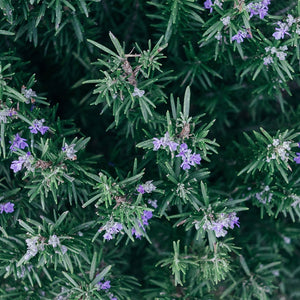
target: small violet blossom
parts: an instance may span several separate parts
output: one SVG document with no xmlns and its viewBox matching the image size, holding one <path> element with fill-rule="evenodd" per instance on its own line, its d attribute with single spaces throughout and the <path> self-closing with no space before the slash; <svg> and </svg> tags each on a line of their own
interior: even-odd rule
<svg viewBox="0 0 300 300">
<path fill-rule="evenodd" d="M 175 156 L 177 157 L 181 157 L 183 161 L 181 165 L 181 167 L 183 170 L 190 169 L 191 166 L 195 166 L 196 164 L 200 164 L 201 158 L 200 154 L 192 153 L 193 152 L 189 149 L 188 148 L 187 144 L 184 143 L 180 145 L 179 154 Z"/>
<path fill-rule="evenodd" d="M 141 231 L 145 231 L 145 227 L 143 226 L 147 226 L 149 225 L 148 220 L 150 220 L 153 216 L 152 211 L 144 210 L 143 213 L 142 217 L 141 215 L 142 222 L 143 224 L 140 223 L 140 221 L 138 221 L 139 227 L 143 230 Z M 133 226 L 131 230 L 132 235 L 135 235 L 135 237 L 140 239 L 142 235 L 142 234 L 137 231 Z"/>
<path fill-rule="evenodd" d="M 205 230 L 212 230 L 214 231 L 217 238 L 219 237 L 223 237 L 227 234 L 227 230 L 228 228 L 233 229 L 235 225 L 239 227 L 239 218 L 237 217 L 235 212 L 233 212 L 228 214 L 222 213 L 218 214 L 216 220 L 211 220 L 213 221 L 206 220 L 203 226 L 204 231 Z"/>
<path fill-rule="evenodd" d="M 279 27 L 275 28 L 276 31 L 274 32 L 272 36 L 277 40 L 282 39 L 284 39 L 285 34 L 286 35 L 291 35 L 288 32 L 289 28 L 288 24 L 284 23 L 279 21 L 277 24 Z"/>
<path fill-rule="evenodd" d="M 204 7 L 205 9 L 209 9 L 210 11 L 211 14 L 213 10 L 213 7 L 212 9 L 213 4 L 211 0 L 206 0 L 204 3 Z"/>
<path fill-rule="evenodd" d="M 222 22 L 224 26 L 226 26 L 230 24 L 230 18 L 231 20 L 230 16 L 225 16 L 227 17 L 221 18 L 221 22 Z"/>
<path fill-rule="evenodd" d="M 26 103 L 27 105 L 30 102 L 29 99 L 33 99 L 32 98 L 37 96 L 36 92 L 34 91 L 30 88 L 31 89 L 26 89 L 26 87 L 24 86 L 22 86 L 21 92 L 24 96 L 27 100 L 28 99 Z"/>
<path fill-rule="evenodd" d="M 164 136 L 165 137 L 159 138 L 161 139 L 155 138 L 153 139 L 153 143 L 154 147 L 153 150 L 156 151 L 160 149 L 160 147 L 165 148 L 168 146 L 171 152 L 176 151 L 179 144 L 171 140 L 168 132 L 166 132 Z"/>
<path fill-rule="evenodd" d="M 141 90 L 136 87 L 134 87 L 134 93 L 133 91 L 132 96 L 136 96 L 141 97 L 144 95 L 145 91 L 143 90 Z"/>
<path fill-rule="evenodd" d="M 19 134 L 16 134 L 13 141 L 11 142 L 12 141 L 8 142 L 11 144 L 10 149 L 12 151 L 16 151 L 18 149 L 25 149 L 23 148 L 28 147 L 28 144 L 26 142 L 27 140 L 19 136 Z"/>
<path fill-rule="evenodd" d="M 157 187 L 152 184 L 152 179 L 151 181 L 147 181 L 145 184 L 139 185 L 139 187 L 137 189 L 138 192 L 142 194 L 147 193 L 152 193 L 156 188 Z"/>
<path fill-rule="evenodd" d="M 105 230 L 106 232 L 103 236 L 103 237 L 105 240 L 109 240 L 113 239 L 116 234 L 120 232 L 123 228 L 122 224 L 117 222 L 109 221 L 106 224 L 98 230 L 98 232 Z"/>
<path fill-rule="evenodd" d="M 10 213 L 14 212 L 14 204 L 10 202 L 8 202 L 4 204 L 0 204 L 0 214 L 4 213 L 2 212 L 4 211 L 6 213 Z"/>
<path fill-rule="evenodd" d="M 101 281 L 97 283 L 97 287 L 98 291 L 101 290 L 107 290 L 111 288 L 110 283 L 110 281 L 105 281 L 102 283 Z"/>
<path fill-rule="evenodd" d="M 247 36 L 247 33 L 245 31 L 239 30 L 236 35 L 232 36 L 232 41 L 236 41 L 238 44 L 242 43 Z"/>
<path fill-rule="evenodd" d="M 297 157 L 294 158 L 294 161 L 297 163 L 295 164 L 300 164 L 300 153 L 296 153 Z M 300 148 L 300 143 L 298 143 L 298 147 Z"/>
<path fill-rule="evenodd" d="M 37 120 L 34 120 L 32 126 L 29 127 L 31 133 L 37 134 L 38 132 L 39 131 L 43 136 L 49 129 L 49 127 L 47 126 L 43 126 L 44 121 L 46 120 L 43 119 L 39 120 L 35 119 Z"/>
<path fill-rule="evenodd" d="M 27 152 L 27 154 L 18 158 L 18 160 L 12 161 L 10 168 L 11 169 L 16 173 L 22 169 L 22 167 L 24 167 L 30 170 L 32 164 L 33 158 L 30 152 Z"/>
<path fill-rule="evenodd" d="M 67 158 L 71 160 L 76 160 L 77 158 L 78 157 L 74 154 L 77 152 L 74 148 L 75 146 L 75 144 L 68 145 L 66 142 L 62 148 L 62 151 L 66 153 Z"/>
<path fill-rule="evenodd" d="M 269 5 L 271 1 L 269 0 L 262 0 L 264 1 L 253 3 L 254 2 L 249 3 L 246 7 L 247 11 L 250 12 L 250 18 L 251 18 L 255 15 L 257 15 L 261 18 L 259 19 L 264 19 L 264 18 L 268 13 L 268 5 Z"/>
</svg>

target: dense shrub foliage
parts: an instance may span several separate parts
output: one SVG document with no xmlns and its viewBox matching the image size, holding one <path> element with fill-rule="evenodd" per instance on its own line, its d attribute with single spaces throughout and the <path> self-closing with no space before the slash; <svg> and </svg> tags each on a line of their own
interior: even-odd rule
<svg viewBox="0 0 300 300">
<path fill-rule="evenodd" d="M 90 0 L 0 0 L 0 278 L 0 299 L 166 299 L 300 299 L 300 179 L 299 65 L 300 53 L 300 5 L 297 1 L 255 0 Z"/>
</svg>

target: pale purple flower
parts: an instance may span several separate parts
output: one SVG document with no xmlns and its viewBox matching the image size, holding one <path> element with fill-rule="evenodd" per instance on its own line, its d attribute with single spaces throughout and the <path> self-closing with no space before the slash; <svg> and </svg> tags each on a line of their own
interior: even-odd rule
<svg viewBox="0 0 300 300">
<path fill-rule="evenodd" d="M 204 7 L 205 9 L 209 9 L 211 14 L 212 10 L 213 12 L 213 7 L 212 9 L 213 4 L 211 0 L 206 0 L 204 3 Z"/>
<path fill-rule="evenodd" d="M 150 211 L 144 210 L 142 217 L 141 216 L 143 223 L 143 225 L 147 225 L 145 226 L 149 225 L 148 220 L 152 218 L 153 216 L 152 211 Z"/>
<path fill-rule="evenodd" d="M 111 234 L 107 232 L 106 232 L 103 237 L 105 240 L 109 240 L 113 239 L 113 238 L 112 234 Z"/>
<path fill-rule="evenodd" d="M 235 224 L 237 226 L 240 227 L 239 222 L 239 217 L 237 217 L 235 212 L 232 212 L 234 213 L 230 213 L 228 216 L 229 220 L 229 226 L 232 230 L 233 229 Z"/>
<path fill-rule="evenodd" d="M 67 158 L 71 160 L 76 160 L 77 156 L 74 154 L 78 151 L 74 149 L 75 145 L 75 144 L 68 145 L 66 142 L 62 148 L 62 151 L 66 153 Z"/>
<path fill-rule="evenodd" d="M 275 28 L 276 31 L 274 32 L 272 36 L 277 40 L 282 39 L 284 39 L 285 34 L 290 35 L 288 32 L 289 28 L 288 24 L 282 22 L 278 22 L 277 25 L 280 27 Z"/>
<path fill-rule="evenodd" d="M 15 151 L 18 149 L 25 149 L 23 148 L 28 147 L 28 144 L 26 142 L 27 140 L 19 136 L 19 134 L 16 134 L 12 143 L 11 140 L 9 143 L 11 144 L 10 149 L 10 150 Z"/>
<path fill-rule="evenodd" d="M 149 199 L 148 201 L 148 205 L 149 203 L 153 208 L 157 208 L 158 207 L 157 202 L 157 200 L 153 200 Z"/>
<path fill-rule="evenodd" d="M 3 211 L 6 213 L 10 213 L 14 212 L 14 204 L 10 202 L 8 202 L 4 204 L 0 204 L 0 212 L 2 215 Z"/>
<path fill-rule="evenodd" d="M 295 164 L 300 164 L 300 153 L 296 153 L 297 157 L 294 158 L 294 161 L 297 163 Z"/>
<path fill-rule="evenodd" d="M 162 137 L 161 139 L 155 138 L 153 138 L 153 143 L 154 147 L 153 150 L 155 151 L 159 150 L 159 149 L 162 145 Z"/>
<path fill-rule="evenodd" d="M 183 161 L 181 165 L 181 168 L 184 170 L 190 169 L 191 166 L 195 166 L 196 164 L 200 164 L 201 158 L 200 154 L 192 153 L 193 152 L 189 149 L 188 148 L 187 144 L 184 143 L 180 145 L 179 152 L 180 150 L 179 154 L 176 155 L 176 157 L 181 157 Z"/>
<path fill-rule="evenodd" d="M 247 9 L 249 13 L 250 11 L 250 18 L 251 18 L 255 15 L 259 15 L 260 19 L 264 19 L 264 18 L 268 13 L 268 6 L 270 3 L 270 1 L 266 0 L 268 1 L 263 1 L 255 3 L 252 2 L 247 5 Z"/>
<path fill-rule="evenodd" d="M 6 213 L 10 213 L 14 212 L 14 204 L 10 202 L 8 202 L 3 205 L 3 209 Z"/>
<path fill-rule="evenodd" d="M 146 193 L 145 192 L 144 187 L 143 189 L 143 185 L 139 185 L 139 187 L 137 189 L 138 192 L 142 194 Z"/>
<path fill-rule="evenodd" d="M 173 152 L 171 151 L 176 151 L 179 144 L 173 141 L 169 141 L 168 144 L 170 151 Z"/>
<path fill-rule="evenodd" d="M 223 238 L 227 233 L 227 232 L 224 228 L 223 224 L 222 223 L 214 222 L 212 224 L 213 227 L 212 228 L 214 231 L 217 238 L 222 236 Z"/>
<path fill-rule="evenodd" d="M 31 167 L 32 157 L 30 152 L 27 152 L 27 154 L 18 158 L 18 160 L 12 161 L 12 163 L 10 167 L 14 172 L 15 173 L 21 170 L 23 166 L 30 170 Z"/>
<path fill-rule="evenodd" d="M 142 235 L 138 233 L 134 227 L 133 227 L 131 231 L 132 235 L 135 235 L 135 237 L 141 239 L 141 237 Z"/>
<path fill-rule="evenodd" d="M 35 119 L 32 124 L 33 125 L 29 127 L 31 133 L 37 134 L 38 132 L 39 131 L 43 136 L 47 130 L 48 132 L 49 127 L 47 126 L 43 126 L 43 124 L 45 120 L 43 119 L 39 120 Z"/>
<path fill-rule="evenodd" d="M 234 41 L 235 40 L 238 44 L 243 42 L 245 40 L 243 39 L 247 37 L 247 33 L 245 31 L 239 30 L 236 35 L 232 36 L 232 41 Z"/>
<path fill-rule="evenodd" d="M 111 288 L 110 283 L 110 281 L 106 281 L 102 283 L 101 281 L 97 283 L 98 287 L 98 290 L 107 290 Z"/>
<path fill-rule="evenodd" d="M 134 93 L 133 91 L 132 96 L 136 96 L 141 97 L 144 95 L 145 91 L 143 90 L 141 90 L 136 87 L 134 87 Z"/>
</svg>

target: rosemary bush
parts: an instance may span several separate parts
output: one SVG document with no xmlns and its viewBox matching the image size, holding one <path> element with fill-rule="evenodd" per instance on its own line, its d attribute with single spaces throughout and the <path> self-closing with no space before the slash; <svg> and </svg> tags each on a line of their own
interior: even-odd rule
<svg viewBox="0 0 300 300">
<path fill-rule="evenodd" d="M 300 299 L 300 293 L 300 166 L 300 128 L 299 115 L 300 3 L 296 1 L 255 0 L 86 0 L 0 0 L 0 291 L 0 299 L 119 299 Z"/>
</svg>

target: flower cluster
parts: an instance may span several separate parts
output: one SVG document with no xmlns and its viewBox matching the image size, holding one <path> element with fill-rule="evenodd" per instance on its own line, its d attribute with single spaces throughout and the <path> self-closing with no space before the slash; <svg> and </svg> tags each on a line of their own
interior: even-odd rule
<svg viewBox="0 0 300 300">
<path fill-rule="evenodd" d="M 12 161 L 10 168 L 11 169 L 15 172 L 14 173 L 18 172 L 19 171 L 24 167 L 28 170 L 32 170 L 33 157 L 32 156 L 30 152 L 27 152 L 27 154 L 23 156 L 19 156 L 18 160 L 16 160 Z"/>
<path fill-rule="evenodd" d="M 104 279 L 100 279 L 102 280 L 97 283 L 97 288 L 98 292 L 100 290 L 107 290 L 111 288 L 109 279 L 108 281 L 100 282 Z"/>
<path fill-rule="evenodd" d="M 26 103 L 28 104 L 30 102 L 29 99 L 33 99 L 32 98 L 37 96 L 36 92 L 34 91 L 30 88 L 31 89 L 26 89 L 26 87 L 24 86 L 22 86 L 21 92 L 28 101 Z"/>
<path fill-rule="evenodd" d="M 10 202 L 8 202 L 4 204 L 0 204 L 0 214 L 4 213 L 2 212 L 4 211 L 6 213 L 10 213 L 14 212 L 14 204 Z"/>
<path fill-rule="evenodd" d="M 153 139 L 154 151 L 156 151 L 160 149 L 160 147 L 164 148 L 164 149 L 168 146 L 171 152 L 176 151 L 179 144 L 171 140 L 168 132 L 166 132 L 164 136 L 165 137 L 159 138 L 161 139 L 155 138 Z"/>
<path fill-rule="evenodd" d="M 103 277 L 96 285 L 98 291 L 103 290 L 106 292 L 108 292 L 108 291 L 111 287 L 110 282 L 109 280 L 105 281 L 104 281 Z M 108 293 L 108 296 L 110 300 L 118 300 L 112 293 Z M 103 281 L 105 282 L 102 282 Z"/>
<path fill-rule="evenodd" d="M 270 54 L 262 59 L 264 60 L 263 64 L 266 65 L 272 64 L 274 61 L 272 56 L 270 56 L 275 54 L 278 59 L 281 60 L 285 60 L 287 54 L 285 51 L 289 50 L 288 49 L 286 45 L 282 46 L 281 45 L 278 49 L 275 47 L 270 47 L 270 46 L 265 48 L 266 53 L 270 53 Z"/>
<path fill-rule="evenodd" d="M 122 224 L 117 222 L 109 221 L 97 231 L 102 232 L 104 229 L 106 232 L 103 237 L 106 240 L 110 240 L 114 238 L 116 234 L 120 232 L 123 228 Z"/>
<path fill-rule="evenodd" d="M 227 214 L 223 213 L 218 214 L 217 219 L 215 220 L 210 220 L 206 219 L 205 223 L 203 225 L 203 230 L 212 230 L 214 231 L 217 238 L 219 237 L 223 237 L 227 234 L 227 230 L 228 228 L 233 229 L 235 225 L 239 227 L 239 218 L 237 217 L 235 212 Z"/>
<path fill-rule="evenodd" d="M 270 187 L 267 185 L 266 185 L 261 192 L 259 192 L 255 193 L 255 197 L 260 203 L 265 204 L 271 202 L 273 195 L 274 194 L 270 192 Z"/>
<path fill-rule="evenodd" d="M 141 231 L 145 231 L 145 227 L 143 226 L 147 226 L 149 225 L 148 220 L 150 220 L 153 216 L 152 211 L 146 210 L 145 211 L 144 209 L 143 214 L 141 217 L 143 225 L 140 221 L 138 221 L 139 227 L 143 230 Z M 143 234 L 138 233 L 134 227 L 133 227 L 131 231 L 133 236 L 134 234 L 135 236 L 135 237 L 140 239 L 142 235 Z"/>
<path fill-rule="evenodd" d="M 275 28 L 276 31 L 274 32 L 272 36 L 277 40 L 282 39 L 284 39 L 285 35 L 290 35 L 289 31 L 293 25 L 293 24 L 297 24 L 296 25 L 295 33 L 300 34 L 299 21 L 300 20 L 299 18 L 295 18 L 291 15 L 289 14 L 286 19 L 285 22 L 280 22 L 282 21 L 277 22 L 277 26 L 279 26 Z"/>
<path fill-rule="evenodd" d="M 44 251 L 45 244 L 44 242 L 44 238 L 42 238 L 38 236 L 33 236 L 32 238 L 26 239 L 27 249 L 27 251 L 25 255 L 24 254 L 24 258 L 27 262 L 29 260 L 36 255 L 40 251 Z"/>
<path fill-rule="evenodd" d="M 222 8 L 222 2 L 219 0 L 214 0 L 214 2 L 211 1 L 213 0 L 206 0 L 204 3 L 204 7 L 205 9 L 209 9 L 211 14 L 213 10 L 213 6 L 217 5 L 218 7 Z"/>
<path fill-rule="evenodd" d="M 270 4 L 271 0 L 261 0 L 263 1 L 252 3 L 254 2 L 249 3 L 246 7 L 246 10 L 250 13 L 250 17 L 251 19 L 254 15 L 258 15 L 260 19 L 264 19 L 264 18 L 268 13 L 268 5 Z"/>
<path fill-rule="evenodd" d="M 75 146 L 75 144 L 68 145 L 66 142 L 62 148 L 62 151 L 66 153 L 67 158 L 71 160 L 76 160 L 77 158 L 78 157 L 74 154 L 77 152 L 74 148 Z"/>
<path fill-rule="evenodd" d="M 11 144 L 10 149 L 12 151 L 17 151 L 17 149 L 25 149 L 23 148 L 28 147 L 28 144 L 26 142 L 27 140 L 19 136 L 19 134 L 17 134 L 14 136 L 14 140 L 11 142 L 10 140 L 9 143 Z"/>
<path fill-rule="evenodd" d="M 45 120 L 43 119 L 39 120 L 35 119 L 32 124 L 33 125 L 29 127 L 31 133 L 37 134 L 39 132 L 43 135 L 48 131 L 49 127 L 47 126 L 43 126 L 43 124 Z"/>
<path fill-rule="evenodd" d="M 268 155 L 266 159 L 266 160 L 268 163 L 272 160 L 276 160 L 274 159 L 279 158 L 283 161 L 287 162 L 288 160 L 289 153 L 287 152 L 291 149 L 290 146 L 291 142 L 289 141 L 283 141 L 283 142 L 278 139 L 273 139 L 273 143 L 268 145 Z"/>
<path fill-rule="evenodd" d="M 60 249 L 63 255 L 64 254 L 68 251 L 66 250 L 68 250 L 66 246 L 60 244 L 60 240 L 59 239 L 56 235 L 51 235 L 53 236 L 50 236 L 48 241 L 48 245 L 52 245 L 54 249 L 55 248 L 59 246 Z"/>
<path fill-rule="evenodd" d="M 156 188 L 157 187 L 152 184 L 152 182 L 154 180 L 148 181 L 144 184 L 138 186 L 137 191 L 142 194 L 147 193 L 152 193 Z"/>
<path fill-rule="evenodd" d="M 193 152 L 189 149 L 188 148 L 187 144 L 184 143 L 180 145 L 179 154 L 175 156 L 177 157 L 181 157 L 183 162 L 182 161 L 181 167 L 183 170 L 190 169 L 191 166 L 195 166 L 196 164 L 200 164 L 201 158 L 200 154 L 192 153 Z"/>
<path fill-rule="evenodd" d="M 250 37 L 248 33 L 247 32 L 243 30 L 239 30 L 236 35 L 232 36 L 232 41 L 236 41 L 239 44 L 243 42 L 246 37 L 248 37 L 246 38 Z"/>
<path fill-rule="evenodd" d="M 186 143 L 181 143 L 180 147 L 179 144 L 171 140 L 167 131 L 163 138 L 157 139 L 159 138 L 154 138 L 153 141 L 154 149 L 152 150 L 157 151 L 161 147 L 165 148 L 168 146 L 171 152 L 177 150 L 178 146 L 179 146 L 179 152 L 176 156 L 177 157 L 181 157 L 183 162 L 182 161 L 181 167 L 183 170 L 190 169 L 191 166 L 195 166 L 196 164 L 200 164 L 201 158 L 200 154 L 192 153 L 192 152 L 188 147 Z"/>
</svg>

